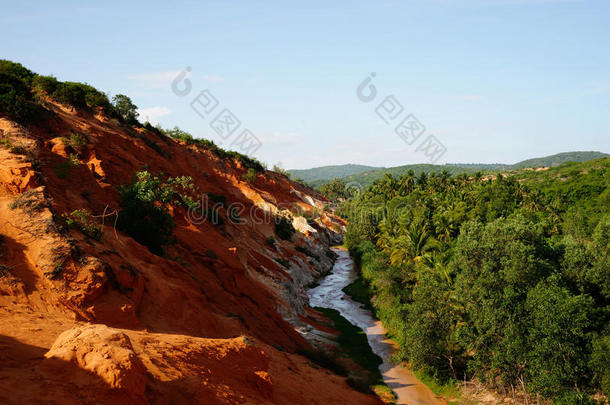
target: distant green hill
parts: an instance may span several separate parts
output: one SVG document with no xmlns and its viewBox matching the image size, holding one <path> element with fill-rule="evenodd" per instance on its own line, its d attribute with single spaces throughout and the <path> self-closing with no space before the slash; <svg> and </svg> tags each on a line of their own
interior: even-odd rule
<svg viewBox="0 0 610 405">
<path fill-rule="evenodd" d="M 517 163 L 511 166 L 514 168 L 525 168 L 548 167 L 554 167 L 566 162 L 582 162 L 594 159 L 610 156 L 606 153 L 591 151 L 592 152 L 584 151 L 579 152 L 571 152 L 561 153 L 545 157 L 529 159 Z"/>
<path fill-rule="evenodd" d="M 442 165 L 420 164 L 414 164 L 374 170 L 372 170 L 344 177 L 342 180 L 347 183 L 352 182 L 358 183 L 367 186 L 372 184 L 377 180 L 382 178 L 386 174 L 390 174 L 396 177 L 403 175 L 410 170 L 414 171 L 416 175 L 424 171 L 430 173 L 432 172 L 439 173 L 445 168 L 452 176 L 462 173 L 473 173 L 482 170 L 476 167 L 470 167 L 454 165 Z"/>
<path fill-rule="evenodd" d="M 288 170 L 288 173 L 294 178 L 299 178 L 307 182 L 314 182 L 318 180 L 331 180 L 336 177 L 341 178 L 351 175 L 375 169 L 383 169 L 377 167 L 353 164 L 347 164 L 343 165 L 337 165 L 318 167 L 310 169 L 298 170 Z"/>
<path fill-rule="evenodd" d="M 477 172 L 504 171 L 522 168 L 554 167 L 566 162 L 581 162 L 606 157 L 610 155 L 600 152 L 577 151 L 557 154 L 549 156 L 525 160 L 514 164 L 491 163 L 451 164 L 442 165 L 416 164 L 385 168 L 381 168 L 359 165 L 328 166 L 304 170 L 294 170 L 288 171 L 294 176 L 302 178 L 313 186 L 318 187 L 335 177 L 341 178 L 345 182 L 358 182 L 366 187 L 382 177 L 387 173 L 395 176 L 399 176 L 412 169 L 416 175 L 423 171 L 439 173 L 444 169 L 454 176 L 463 173 L 471 174 Z"/>
</svg>

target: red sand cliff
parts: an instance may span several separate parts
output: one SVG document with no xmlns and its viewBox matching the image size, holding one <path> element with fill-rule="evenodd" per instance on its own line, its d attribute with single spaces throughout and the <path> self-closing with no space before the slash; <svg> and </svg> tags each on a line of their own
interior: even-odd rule
<svg viewBox="0 0 610 405">
<path fill-rule="evenodd" d="M 160 137 L 150 131 L 130 128 L 104 116 L 65 108 L 49 101 L 53 119 L 27 129 L 0 117 L 1 136 L 27 151 L 27 155 L 15 154 L 0 146 L 0 233 L 3 237 L 0 273 L 0 403 L 120 403 L 281 404 L 374 404 L 378 400 L 350 389 L 344 380 L 295 353 L 309 345 L 296 328 L 308 321 L 304 287 L 332 264 L 324 252 L 345 223 L 325 212 L 315 223 L 297 217 L 294 242 L 279 240 L 273 248 L 265 240 L 275 234 L 273 223 L 254 224 L 247 214 L 253 207 L 274 213 L 291 206 L 309 213 L 322 211 L 326 199 L 274 172 L 264 172 L 253 184 L 242 181 L 246 169 L 237 161 L 220 159 L 211 151 Z M 88 209 L 95 215 L 114 212 L 120 206 L 116 186 L 127 183 L 144 166 L 150 173 L 192 177 L 196 188 L 245 205 L 247 224 L 232 224 L 223 208 L 224 225 L 191 224 L 183 208 L 173 207 L 176 243 L 167 249 L 165 257 L 157 256 L 125 234 L 114 230 L 114 216 L 106 217 L 101 243 L 73 230 L 67 234 L 56 227 L 56 219 L 77 209 Z M 78 163 L 63 180 L 54 169 L 75 152 L 60 139 L 74 132 L 81 134 L 87 142 L 77 154 Z M 31 207 L 11 209 L 11 204 L 26 191 Z M 295 245 L 304 246 L 321 258 L 319 264 L 295 249 Z M 289 259 L 288 269 L 273 259 Z"/>
</svg>

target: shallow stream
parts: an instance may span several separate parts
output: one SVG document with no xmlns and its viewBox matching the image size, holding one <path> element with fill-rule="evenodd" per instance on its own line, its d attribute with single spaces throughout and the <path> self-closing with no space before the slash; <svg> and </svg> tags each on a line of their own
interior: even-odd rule
<svg viewBox="0 0 610 405">
<path fill-rule="evenodd" d="M 354 301 L 341 290 L 358 278 L 349 254 L 345 249 L 336 248 L 332 249 L 339 255 L 331 273 L 321 281 L 320 285 L 308 291 L 311 307 L 322 307 L 335 309 L 350 322 L 365 331 L 369 344 L 374 352 L 382 358 L 383 362 L 380 366 L 380 370 L 386 383 L 394 392 L 398 399 L 397 404 L 445 404 L 445 401 L 437 397 L 427 386 L 417 379 L 411 370 L 403 364 L 391 364 L 390 359 L 396 350 L 396 343 L 386 337 L 386 331 L 380 321 L 376 319 L 370 311 L 362 308 L 360 304 Z"/>
</svg>

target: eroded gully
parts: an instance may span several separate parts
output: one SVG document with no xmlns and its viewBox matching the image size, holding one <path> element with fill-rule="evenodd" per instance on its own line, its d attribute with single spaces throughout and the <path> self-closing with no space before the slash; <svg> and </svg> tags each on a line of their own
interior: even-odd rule
<svg viewBox="0 0 610 405">
<path fill-rule="evenodd" d="M 397 349 L 395 343 L 386 337 L 386 331 L 380 321 L 376 319 L 370 311 L 362 308 L 360 304 L 354 301 L 341 290 L 358 278 L 348 251 L 338 248 L 333 248 L 338 257 L 331 273 L 321 281 L 320 285 L 308 291 L 311 307 L 320 307 L 331 308 L 340 312 L 343 317 L 353 324 L 365 331 L 368 341 L 374 353 L 381 357 L 383 362 L 380 366 L 380 370 L 386 383 L 394 392 L 397 398 L 397 404 L 446 404 L 445 400 L 437 397 L 427 386 L 417 379 L 411 370 L 403 364 L 392 364 L 389 360 Z"/>
</svg>

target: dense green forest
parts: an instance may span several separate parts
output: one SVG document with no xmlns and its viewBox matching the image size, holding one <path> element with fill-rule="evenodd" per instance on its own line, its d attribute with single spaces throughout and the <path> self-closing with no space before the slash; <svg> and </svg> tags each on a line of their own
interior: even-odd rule
<svg viewBox="0 0 610 405">
<path fill-rule="evenodd" d="M 409 361 L 414 368 L 442 382 L 477 378 L 496 390 L 513 387 L 554 399 L 558 403 L 592 403 L 591 394 L 610 392 L 610 157 L 581 163 L 569 163 L 542 171 L 523 170 L 485 178 L 482 174 L 453 176 L 448 172 L 416 175 L 411 171 L 401 177 L 385 176 L 360 194 L 353 196 L 341 206 L 340 213 L 350 221 L 345 240 L 362 274 L 361 284 L 370 295 L 374 309 L 400 347 L 400 359 Z"/>
</svg>

